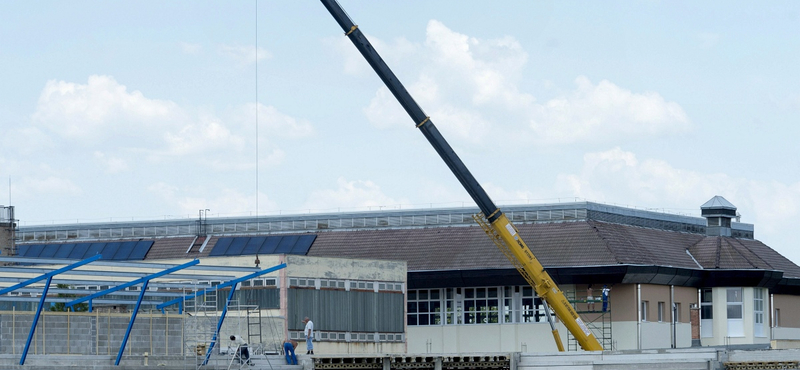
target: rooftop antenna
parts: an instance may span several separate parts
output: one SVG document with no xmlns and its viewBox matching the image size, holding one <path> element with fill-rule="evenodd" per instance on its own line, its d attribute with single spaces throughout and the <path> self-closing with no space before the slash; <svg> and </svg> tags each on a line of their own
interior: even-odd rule
<svg viewBox="0 0 800 370">
<path fill-rule="evenodd" d="M 256 128 L 255 143 L 255 158 L 255 172 L 256 180 L 255 195 L 256 217 L 258 217 L 259 193 L 259 140 L 258 130 L 259 132 L 258 112 L 259 108 L 258 91 L 258 0 L 255 0 L 255 77 L 255 124 Z"/>
</svg>

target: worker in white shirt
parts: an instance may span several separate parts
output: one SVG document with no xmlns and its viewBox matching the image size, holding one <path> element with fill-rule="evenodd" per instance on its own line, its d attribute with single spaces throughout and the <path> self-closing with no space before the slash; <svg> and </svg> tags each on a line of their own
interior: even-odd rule
<svg viewBox="0 0 800 370">
<path fill-rule="evenodd" d="M 250 357 L 247 342 L 242 339 L 239 335 L 230 335 L 230 339 L 233 343 L 237 345 L 237 352 L 239 355 L 241 363 L 246 363 L 252 366 L 255 364 L 250 361 Z"/>
<path fill-rule="evenodd" d="M 313 322 L 308 318 L 310 317 L 305 317 L 303 321 L 305 324 L 304 334 L 306 338 L 307 354 L 314 355 L 313 346 L 313 340 L 314 326 Z"/>
</svg>

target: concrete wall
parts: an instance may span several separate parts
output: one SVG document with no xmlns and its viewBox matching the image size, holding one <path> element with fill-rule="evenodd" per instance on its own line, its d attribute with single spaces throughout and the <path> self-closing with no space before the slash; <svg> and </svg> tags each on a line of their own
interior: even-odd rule
<svg viewBox="0 0 800 370">
<path fill-rule="evenodd" d="M 661 323 L 645 322 L 642 325 L 642 349 L 654 349 L 671 348 L 671 324 L 663 322 Z M 612 334 L 614 345 L 614 350 L 633 350 L 638 349 L 638 339 L 639 333 L 636 321 L 631 321 L 619 322 L 615 321 L 612 325 Z M 679 323 L 676 327 L 677 342 L 676 342 L 677 348 L 686 348 L 691 347 L 691 325 L 688 323 Z"/>
<path fill-rule="evenodd" d="M 407 263 L 403 261 L 373 260 L 311 257 L 292 255 L 286 255 L 284 260 L 287 264 L 286 274 L 291 277 L 357 280 L 397 282 L 405 282 L 407 278 Z"/>
<path fill-rule="evenodd" d="M 771 328 L 772 332 L 772 338 L 776 340 L 800 340 L 800 328 L 774 327 L 776 328 Z"/>
<path fill-rule="evenodd" d="M 39 320 L 35 334 L 29 349 L 29 354 L 74 354 L 97 355 L 117 355 L 130 319 L 130 314 L 98 313 L 58 313 L 44 312 Z M 156 355 L 180 354 L 183 346 L 183 319 L 177 315 L 147 314 L 140 313 L 132 329 L 124 354 L 135 353 L 140 354 L 146 352 Z M 0 314 L 0 354 L 22 354 L 32 324 L 33 316 L 31 312 L 22 313 L 5 311 Z"/>
<path fill-rule="evenodd" d="M 491 352 L 556 352 L 558 351 L 548 323 L 524 323 L 522 324 L 445 325 L 431 326 L 412 326 L 408 328 L 407 338 L 408 346 L 408 353 L 458 353 Z M 562 324 L 557 325 L 564 347 L 566 348 L 567 330 Z"/>
</svg>

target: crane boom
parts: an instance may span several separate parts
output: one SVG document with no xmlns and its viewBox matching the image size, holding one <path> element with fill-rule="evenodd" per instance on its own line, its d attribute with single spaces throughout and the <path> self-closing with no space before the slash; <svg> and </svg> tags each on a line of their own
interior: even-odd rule
<svg viewBox="0 0 800 370">
<path fill-rule="evenodd" d="M 493 202 L 485 191 L 441 134 L 430 119 L 418 105 L 364 35 L 335 0 L 320 0 L 366 60 L 368 62 L 412 119 L 417 127 L 431 144 L 476 203 L 483 215 L 475 218 L 498 246 L 535 290 L 540 297 L 546 301 L 585 351 L 601 351 L 603 348 L 579 316 L 570 303 L 522 239 L 516 228 Z M 560 350 L 564 350 L 556 331 L 553 327 L 553 332 Z"/>
</svg>

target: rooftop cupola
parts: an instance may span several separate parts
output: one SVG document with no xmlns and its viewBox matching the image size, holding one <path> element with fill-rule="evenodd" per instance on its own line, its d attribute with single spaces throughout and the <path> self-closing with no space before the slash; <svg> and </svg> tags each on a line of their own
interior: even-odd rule
<svg viewBox="0 0 800 370">
<path fill-rule="evenodd" d="M 701 206 L 701 215 L 707 219 L 707 228 L 706 232 L 708 236 L 731 236 L 731 220 L 737 217 L 737 208 L 721 196 L 715 196 Z"/>
</svg>

